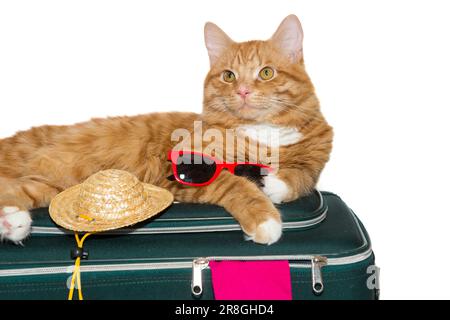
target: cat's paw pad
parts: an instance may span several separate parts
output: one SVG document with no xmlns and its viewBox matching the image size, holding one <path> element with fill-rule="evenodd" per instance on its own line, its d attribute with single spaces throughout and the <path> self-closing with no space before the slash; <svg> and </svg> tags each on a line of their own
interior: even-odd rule
<svg viewBox="0 0 450 320">
<path fill-rule="evenodd" d="M 272 202 L 277 204 L 281 203 L 287 199 L 289 195 L 290 191 L 289 186 L 282 180 L 273 174 L 269 174 L 263 178 L 263 185 L 264 185 L 262 189 L 265 194 L 269 197 Z"/>
<path fill-rule="evenodd" d="M 0 236 L 1 240 L 5 239 L 13 242 L 17 244 L 22 244 L 22 241 L 29 236 L 31 230 L 31 226 L 32 220 L 28 211 L 21 210 L 17 207 L 7 206 L 9 207 L 0 208 Z"/>
<path fill-rule="evenodd" d="M 282 234 L 282 223 L 276 219 L 270 218 L 257 226 L 256 231 L 253 235 L 247 235 L 245 240 L 251 240 L 257 243 L 270 245 L 278 241 Z"/>
</svg>

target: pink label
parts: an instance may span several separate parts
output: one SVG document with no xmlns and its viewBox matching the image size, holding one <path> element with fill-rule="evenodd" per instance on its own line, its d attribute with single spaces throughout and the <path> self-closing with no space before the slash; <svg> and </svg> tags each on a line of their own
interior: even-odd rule
<svg viewBox="0 0 450 320">
<path fill-rule="evenodd" d="M 211 261 L 209 264 L 211 270 L 214 293 L 216 300 L 292 300 L 292 292 L 290 270 L 288 261 Z"/>
</svg>

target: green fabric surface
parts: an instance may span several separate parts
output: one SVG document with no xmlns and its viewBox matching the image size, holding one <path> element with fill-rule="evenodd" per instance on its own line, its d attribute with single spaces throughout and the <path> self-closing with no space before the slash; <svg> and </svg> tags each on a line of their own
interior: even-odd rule
<svg viewBox="0 0 450 320">
<path fill-rule="evenodd" d="M 174 203 L 173 205 L 153 218 L 149 219 L 130 228 L 114 230 L 112 233 L 124 233 L 138 229 L 142 229 L 147 228 L 151 230 L 158 228 L 200 227 L 204 227 L 227 226 L 234 225 L 238 227 L 237 221 L 226 211 L 221 207 L 213 205 L 186 203 Z M 326 203 L 321 203 L 319 193 L 315 192 L 310 195 L 298 200 L 280 206 L 283 216 L 284 223 L 307 221 L 318 217 L 326 211 Z M 66 231 L 58 226 L 50 219 L 47 208 L 40 208 L 32 211 L 33 219 L 33 227 L 43 227 Z M 38 236 L 50 234 L 40 231 L 39 234 L 33 230 L 33 234 Z"/>
<path fill-rule="evenodd" d="M 367 251 L 370 247 L 370 241 L 365 230 L 344 202 L 336 195 L 324 192 L 323 195 L 328 207 L 328 217 L 316 227 L 306 230 L 289 230 L 284 232 L 279 242 L 269 246 L 256 244 L 245 240 L 242 231 L 169 234 L 90 236 L 85 243 L 85 247 L 89 252 L 89 259 L 81 261 L 83 266 L 94 265 L 176 261 L 190 261 L 199 257 L 232 256 L 245 257 L 249 256 L 320 255 L 330 258 L 354 255 Z M 190 286 L 192 270 L 188 269 L 99 272 L 82 272 L 83 291 L 86 299 L 192 299 Z M 368 265 L 374 264 L 372 256 L 363 262 L 342 266 L 325 266 L 323 272 L 325 291 L 318 298 L 311 293 L 311 269 L 291 269 L 295 299 L 373 299 L 375 295 L 374 290 L 368 290 L 366 286 L 367 275 L 366 270 Z M 26 242 L 24 248 L 7 243 L 0 245 L 0 271 L 27 268 L 64 266 L 68 267 L 74 264 L 70 257 L 70 250 L 75 247 L 75 241 L 72 235 L 30 237 Z M 0 299 L 65 299 L 67 295 L 66 283 L 69 273 L 45 275 L 0 276 Z M 202 299 L 213 299 L 210 282 L 209 270 L 204 270 L 204 292 Z M 293 212 L 296 208 L 296 202 L 281 206 L 290 206 Z M 187 210 L 186 217 L 190 216 Z"/>
</svg>

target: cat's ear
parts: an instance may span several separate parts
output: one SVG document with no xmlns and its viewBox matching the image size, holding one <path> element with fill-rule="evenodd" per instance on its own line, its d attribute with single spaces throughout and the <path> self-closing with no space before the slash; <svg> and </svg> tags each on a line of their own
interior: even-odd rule
<svg viewBox="0 0 450 320">
<path fill-rule="evenodd" d="M 225 50 L 235 42 L 223 31 L 219 27 L 213 23 L 207 22 L 205 25 L 204 32 L 205 42 L 210 60 L 210 65 L 214 64 L 223 52 Z"/>
<path fill-rule="evenodd" d="M 297 63 L 302 59 L 303 53 L 303 32 L 301 24 L 297 16 L 293 15 L 289 15 L 283 20 L 275 33 L 270 40 L 290 59 L 292 63 Z"/>
</svg>

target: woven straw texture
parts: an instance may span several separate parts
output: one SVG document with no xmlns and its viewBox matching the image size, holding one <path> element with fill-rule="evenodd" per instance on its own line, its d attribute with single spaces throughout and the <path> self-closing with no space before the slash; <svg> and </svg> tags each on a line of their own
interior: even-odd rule
<svg viewBox="0 0 450 320">
<path fill-rule="evenodd" d="M 167 190 L 148 184 L 141 183 L 134 175 L 125 171 L 112 169 L 98 172 L 87 179 L 81 184 L 72 187 L 57 195 L 52 201 L 49 209 L 51 218 L 59 225 L 67 229 L 79 232 L 100 232 L 129 226 L 152 217 L 166 208 L 173 202 L 173 195 Z"/>
</svg>

